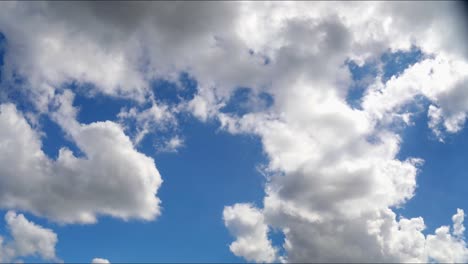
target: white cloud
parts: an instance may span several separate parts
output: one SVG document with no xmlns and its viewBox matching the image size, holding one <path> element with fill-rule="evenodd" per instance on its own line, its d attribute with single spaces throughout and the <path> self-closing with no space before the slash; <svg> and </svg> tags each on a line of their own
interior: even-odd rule
<svg viewBox="0 0 468 264">
<path fill-rule="evenodd" d="M 449 226 L 444 226 L 437 228 L 434 235 L 427 235 L 426 246 L 429 259 L 442 263 L 464 263 L 468 261 L 468 248 L 466 247 L 466 243 L 463 239 L 463 233 L 465 229 L 463 225 L 464 212 L 460 209 L 457 209 L 457 213 L 452 217 L 453 223 L 453 230 L 451 233 Z"/>
<path fill-rule="evenodd" d="M 119 125 L 110 121 L 93 123 L 86 125 L 79 124 L 74 118 L 74 110 L 68 100 L 72 98 L 65 92 L 61 106 L 55 117 L 86 157 L 77 157 L 67 148 L 60 149 L 57 160 L 51 160 L 42 152 L 40 138 L 11 103 L 0 105 L 0 165 L 1 185 L 0 206 L 4 208 L 14 208 L 26 211 L 64 223 L 95 223 L 97 215 L 108 215 L 125 219 L 136 218 L 151 220 L 160 214 L 159 201 L 156 193 L 162 181 L 153 159 L 136 151 L 131 141 L 123 132 Z"/>
<path fill-rule="evenodd" d="M 273 73 L 271 90 L 275 103 L 272 113 L 251 114 L 238 118 L 224 114 L 219 115 L 222 125 L 230 132 L 254 133 L 260 136 L 270 161 L 268 169 L 271 175 L 266 186 L 267 193 L 261 210 L 269 226 L 283 230 L 285 235 L 284 248 L 286 252 L 284 259 L 291 262 L 375 262 L 427 261 L 425 248 L 424 225 L 422 218 L 404 219 L 397 220 L 391 208 L 401 205 L 413 197 L 416 186 L 416 175 L 423 160 L 414 158 L 402 161 L 397 158 L 401 142 L 400 137 L 390 128 L 397 118 L 405 117 L 405 123 L 409 123 L 408 113 L 400 112 L 405 105 L 413 103 L 417 95 L 422 95 L 434 102 L 439 102 L 442 94 L 452 91 L 466 74 L 466 64 L 458 49 L 447 49 L 443 41 L 435 39 L 430 46 L 419 40 L 435 36 L 425 28 L 408 22 L 412 17 L 397 12 L 388 14 L 382 6 L 397 8 L 389 4 L 353 8 L 340 5 L 336 8 L 339 18 L 330 21 L 324 18 L 335 12 L 326 7 L 298 20 L 295 11 L 305 16 L 295 4 L 287 7 L 295 10 L 290 20 L 283 19 L 281 34 L 276 35 L 270 47 L 271 65 Z M 362 110 L 353 109 L 345 102 L 346 88 L 351 82 L 341 66 L 347 58 L 360 59 L 377 58 L 388 49 L 409 49 L 412 44 L 421 47 L 424 52 L 435 54 L 433 58 L 428 58 L 406 70 L 401 76 L 384 83 L 378 77 L 364 96 Z M 421 16 L 431 22 L 435 17 L 434 11 L 442 7 L 440 14 L 446 14 L 448 6 L 434 5 Z M 449 132 L 461 129 L 459 117 L 455 121 L 444 124 Z M 440 30 L 448 18 L 444 17 L 431 29 Z M 421 8 L 406 3 L 399 7 Z M 267 28 L 276 27 L 274 21 Z"/>
<path fill-rule="evenodd" d="M 259 210 L 248 204 L 236 204 L 233 206 L 228 206 L 224 208 L 223 214 L 223 218 L 226 226 L 237 239 L 230 245 L 230 249 L 235 255 L 243 257 L 248 261 L 263 262 L 272 262 L 276 261 L 276 250 L 272 247 L 271 242 L 267 237 L 268 227 L 264 221 L 264 216 Z"/>
<path fill-rule="evenodd" d="M 228 131 L 235 133 L 251 133 L 260 136 L 269 162 L 267 169 L 269 174 L 263 208 L 259 209 L 248 206 L 227 207 L 229 226 L 235 223 L 255 233 L 254 238 L 235 230 L 237 240 L 230 246 L 233 252 L 250 260 L 265 261 L 275 259 L 267 234 L 268 227 L 282 230 L 285 236 L 283 260 L 295 262 L 326 261 L 427 261 L 426 247 L 434 247 L 444 251 L 429 256 L 434 259 L 453 260 L 445 256 L 462 256 L 465 249 L 459 216 L 453 235 L 443 226 L 433 236 L 423 237 L 423 218 L 397 219 L 392 209 L 403 204 L 415 194 L 417 171 L 423 159 L 398 160 L 397 155 L 402 142 L 398 134 L 390 128 L 401 118 L 409 125 L 411 114 L 402 109 L 418 96 L 425 96 L 431 103 L 429 125 L 440 138 L 444 132 L 453 133 L 462 130 L 468 111 L 466 85 L 468 55 L 456 3 L 438 2 L 425 3 L 417 2 L 327 3 L 311 2 L 147 3 L 121 3 L 116 8 L 106 9 L 102 3 L 86 2 L 82 3 L 7 3 L 0 12 L 0 28 L 9 42 L 5 63 L 5 77 L 15 71 L 25 76 L 30 83 L 33 101 L 43 110 L 54 100 L 63 105 L 50 113 L 89 159 L 74 157 L 70 151 L 62 150 L 57 161 L 50 161 L 40 150 L 40 141 L 24 120 L 10 104 L 2 107 L 7 114 L 0 115 L 0 122 L 6 128 L 0 134 L 0 139 L 14 147 L 1 149 L 0 161 L 13 165 L 20 157 L 28 167 L 2 165 L 5 193 L 0 202 L 5 207 L 17 207 L 64 221 L 93 222 L 96 214 L 152 219 L 158 212 L 158 201 L 154 195 L 161 181 L 152 160 L 138 153 L 117 123 L 101 122 L 84 125 L 77 122 L 67 94 L 57 99 L 54 95 L 57 87 L 71 81 L 95 84 L 94 91 L 149 102 L 148 79 L 187 70 L 199 83 L 198 92 L 192 101 L 181 103 L 180 110 L 190 111 L 201 120 L 217 117 Z M 413 45 L 419 48 L 428 56 L 384 84 L 380 76 L 366 89 L 361 110 L 351 108 L 345 101 L 352 79 L 345 62 L 350 59 L 360 63 L 378 59 L 387 51 L 409 50 Z M 250 87 L 257 92 L 265 91 L 272 95 L 274 103 L 270 109 L 235 117 L 218 112 L 239 85 Z M 140 119 L 140 134 L 144 135 L 156 120 L 165 115 L 158 104 L 141 112 L 129 110 L 121 114 Z M 51 193 L 61 198 L 62 204 L 30 198 L 33 186 L 50 186 Z M 31 179 L 39 181 L 34 185 L 20 184 L 10 175 L 40 175 Z M 84 175 L 93 175 L 92 180 L 103 179 L 95 184 L 98 192 L 90 192 L 86 181 L 80 181 Z M 53 185 L 49 175 L 66 175 L 60 184 Z M 237 212 L 242 211 L 258 221 L 254 225 Z M 107 175 L 102 172 L 115 171 L 115 164 L 123 165 L 119 173 Z M 141 187 L 151 182 L 138 196 L 129 195 Z M 85 194 L 67 188 L 72 181 Z M 116 201 L 114 188 L 118 189 L 123 201 Z M 260 241 L 260 248 L 251 247 L 250 240 Z M 127 178 L 129 172 L 136 172 L 139 177 Z M 122 185 L 108 186 L 114 179 Z M 130 10 L 124 16 L 121 10 Z"/>
<path fill-rule="evenodd" d="M 108 95 L 124 97 L 142 101 L 150 92 L 148 81 L 157 77 L 165 77 L 188 67 L 198 60 L 204 60 L 206 64 L 199 69 L 202 74 L 211 75 L 219 59 L 227 55 L 239 61 L 237 54 L 229 54 L 217 45 L 215 38 L 223 39 L 227 36 L 237 10 L 237 5 L 232 3 L 118 3 L 115 9 L 109 9 L 101 3 L 38 3 L 24 4 L 19 2 L 3 4 L 0 16 L 0 30 L 7 38 L 9 49 L 5 57 L 6 64 L 2 73 L 8 80 L 14 73 L 25 76 L 33 88 L 29 90 L 38 108 L 44 111 L 55 88 L 67 82 L 75 81 L 82 84 L 90 83 L 95 86 L 94 90 Z M 227 65 L 216 71 L 228 78 L 231 71 L 226 71 Z M 18 16 L 32 18 L 16 23 L 12 23 Z M 124 14 L 119 10 L 130 10 Z M 122 19 L 123 15 L 130 19 Z M 243 58 L 248 58 L 247 52 Z M 194 55 L 193 50 L 199 51 Z M 203 50 L 208 47 L 208 51 Z"/>
<path fill-rule="evenodd" d="M 95 258 L 90 262 L 93 264 L 109 264 L 110 262 L 109 260 L 101 258 Z"/>
<path fill-rule="evenodd" d="M 448 57 L 440 54 L 432 58 L 426 59 L 406 69 L 399 77 L 393 78 L 385 83 L 378 80 L 373 84 L 363 100 L 363 106 L 365 110 L 373 115 L 380 120 L 393 117 L 401 111 L 401 108 L 413 102 L 416 96 L 423 96 L 435 104 L 430 106 L 428 110 L 429 121 L 428 125 L 440 139 L 443 137 L 441 125 L 447 133 L 454 133 L 459 131 L 463 128 L 468 110 L 468 94 L 465 87 L 468 85 L 468 62 L 460 59 L 451 59 Z"/>
<path fill-rule="evenodd" d="M 13 210 L 6 213 L 5 218 L 7 229 L 11 235 L 11 240 L 4 241 L 2 237 L 0 237 L 0 261 L 7 262 L 18 261 L 19 258 L 31 256 L 39 256 L 45 260 L 58 261 L 55 251 L 55 247 L 58 240 L 57 235 L 52 230 L 44 228 L 28 220 L 21 214 L 16 214 Z"/>
<path fill-rule="evenodd" d="M 463 235 L 465 231 L 465 228 L 463 224 L 464 218 L 464 211 L 461 209 L 457 209 L 457 213 L 452 217 L 453 225 L 453 233 L 456 237 L 461 238 L 463 238 Z"/>
<path fill-rule="evenodd" d="M 177 122 L 174 115 L 176 111 L 175 111 L 167 106 L 168 105 L 156 103 L 156 100 L 151 100 L 152 104 L 149 108 L 140 111 L 135 107 L 128 109 L 122 109 L 118 115 L 121 124 L 125 125 L 129 121 L 136 121 L 136 132 L 133 138 L 134 145 L 138 145 L 148 133 L 153 133 L 160 130 L 167 130 L 171 126 L 176 126 Z"/>
<path fill-rule="evenodd" d="M 180 148 L 184 146 L 184 140 L 178 136 L 176 135 L 165 142 L 160 146 L 156 145 L 156 148 L 158 152 L 177 152 Z"/>
</svg>

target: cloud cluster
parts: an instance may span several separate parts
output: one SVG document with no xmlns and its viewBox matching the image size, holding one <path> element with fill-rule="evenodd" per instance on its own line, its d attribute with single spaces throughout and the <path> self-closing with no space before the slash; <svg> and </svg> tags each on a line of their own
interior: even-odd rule
<svg viewBox="0 0 468 264">
<path fill-rule="evenodd" d="M 448 56 L 437 54 L 432 58 L 428 58 L 411 66 L 404 71 L 400 76 L 392 78 L 384 83 L 380 79 L 372 84 L 363 100 L 363 106 L 365 110 L 375 116 L 376 119 L 390 119 L 402 113 L 402 108 L 414 101 L 418 96 L 422 96 L 432 102 L 427 111 L 429 121 L 428 126 L 433 130 L 434 134 L 442 140 L 445 133 L 454 133 L 458 132 L 462 129 L 465 122 L 468 111 L 468 95 L 466 88 L 468 84 L 468 61 L 459 58 L 453 59 Z"/>
<path fill-rule="evenodd" d="M 12 104 L 1 105 L 0 124 L 0 162 L 11 166 L 0 166 L 0 206 L 25 210 L 63 222 L 94 222 L 100 213 L 127 219 L 133 217 L 152 219 L 159 213 L 159 201 L 155 195 L 161 181 L 153 160 L 136 151 L 131 141 L 117 124 L 109 121 L 85 125 L 77 122 L 71 92 L 58 93 L 68 83 L 90 84 L 94 93 L 127 98 L 151 107 L 122 109 L 120 119 L 134 119 L 138 123 L 135 144 L 162 122 L 173 122 L 173 111 L 190 111 L 201 120 L 217 118 L 225 130 L 234 133 L 248 133 L 260 136 L 268 162 L 263 209 L 244 204 L 225 207 L 224 222 L 236 239 L 230 247 L 233 253 L 250 261 L 267 262 L 275 260 L 296 262 L 325 261 L 466 261 L 466 247 L 463 236 L 463 210 L 455 214 L 453 231 L 448 227 L 441 227 L 432 235 L 425 236 L 423 218 L 398 218 L 392 209 L 403 204 L 415 194 L 417 174 L 423 163 L 421 158 L 397 159 L 402 141 L 393 126 L 402 120 L 408 125 L 413 113 L 406 108 L 420 96 L 430 101 L 428 125 L 442 141 L 445 133 L 455 133 L 462 129 L 468 113 L 466 29 L 455 2 L 375 2 L 371 3 L 267 2 L 166 3 L 160 2 L 117 3 L 111 7 L 99 2 L 36 2 L 32 3 L 5 3 L 0 11 L 0 30 L 8 41 L 2 80 L 14 84 L 19 75 L 26 80 L 19 85 L 27 92 L 37 111 L 49 114 L 74 141 L 86 157 L 78 157 L 64 148 L 55 162 L 40 150 L 40 139 Z M 359 65 L 380 60 L 382 54 L 409 50 L 419 48 L 425 57 L 398 75 L 386 81 L 381 70 L 365 90 L 360 110 L 352 107 L 345 100 L 354 81 L 346 63 L 352 61 Z M 187 72 L 198 81 L 197 95 L 170 109 L 155 101 L 149 82 L 156 78 L 174 79 L 182 71 Z M 237 116 L 221 111 L 238 87 L 249 87 L 255 94 L 268 93 L 273 99 L 273 106 Z M 272 246 L 267 231 L 274 228 L 284 232 L 283 256 Z M 181 144 L 175 139 L 166 146 L 176 147 Z"/>
<path fill-rule="evenodd" d="M 274 262 L 276 257 L 276 250 L 272 247 L 271 242 L 268 238 L 268 227 L 265 222 L 263 214 L 259 210 L 248 204 L 236 204 L 236 205 L 226 207 L 223 212 L 223 218 L 226 226 L 237 239 L 230 245 L 230 249 L 235 255 L 243 257 L 248 261 L 253 262 Z"/>
<path fill-rule="evenodd" d="M 392 125 L 400 119 L 407 120 L 409 112 L 403 107 L 415 103 L 417 96 L 423 96 L 435 105 L 429 109 L 429 116 L 438 108 L 437 120 L 431 120 L 429 124 L 440 137 L 438 126 L 442 121 L 447 132 L 458 132 L 466 119 L 464 104 L 467 98 L 462 92 L 468 70 L 463 47 L 447 45 L 443 29 L 452 22 L 447 5 L 430 5 L 420 14 L 421 20 L 431 25 L 430 30 L 420 25 L 410 14 L 387 11 L 398 8 L 416 10 L 423 6 L 408 3 L 386 4 L 353 7 L 342 5 L 337 8 L 317 8 L 320 13 L 307 16 L 295 5 L 287 6 L 302 16 L 294 14 L 292 18 L 281 18 L 279 34 L 268 43 L 271 61 L 268 66 L 276 73 L 269 90 L 275 100 L 274 109 L 266 113 L 250 113 L 239 118 L 222 113 L 218 115 L 225 129 L 234 133 L 254 133 L 260 136 L 265 152 L 269 158 L 268 170 L 271 175 L 266 186 L 266 195 L 262 209 L 252 209 L 263 213 L 265 223 L 272 228 L 281 229 L 286 237 L 283 246 L 287 255 L 277 256 L 277 260 L 296 262 L 350 262 L 384 261 L 391 262 L 412 261 L 425 262 L 429 260 L 444 261 L 451 260 L 466 261 L 464 238 L 455 239 L 446 226 L 436 230 L 436 236 L 423 236 L 424 223 L 422 218 L 398 219 L 391 208 L 402 205 L 415 194 L 417 170 L 423 163 L 423 159 L 415 158 L 401 161 L 397 157 L 401 141 Z M 431 55 L 385 83 L 380 73 L 364 93 L 361 110 L 352 108 L 346 101 L 347 89 L 351 83 L 349 74 L 342 64 L 348 59 L 368 61 L 378 59 L 385 52 L 398 49 L 409 50 L 412 45 Z M 450 250 L 435 250 L 437 243 Z M 270 245 L 264 244 L 264 252 L 270 252 Z M 274 21 L 266 27 L 275 27 Z M 238 234 L 236 242 L 244 236 Z M 249 253 L 245 258 L 254 259 Z"/>
</svg>

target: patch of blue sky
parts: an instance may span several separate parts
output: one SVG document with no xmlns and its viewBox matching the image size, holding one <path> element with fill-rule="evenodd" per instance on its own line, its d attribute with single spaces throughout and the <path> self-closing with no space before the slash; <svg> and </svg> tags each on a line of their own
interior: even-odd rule
<svg viewBox="0 0 468 264">
<path fill-rule="evenodd" d="M 197 87 L 198 85 L 197 81 L 186 72 L 181 72 L 176 83 L 168 80 L 160 79 L 154 80 L 151 85 L 155 96 L 156 100 L 170 105 L 179 103 L 183 101 L 187 101 L 193 99 L 197 91 Z"/>
<path fill-rule="evenodd" d="M 277 249 L 277 255 L 279 256 L 283 256 L 287 255 L 284 246 L 285 239 L 286 237 L 283 231 L 279 229 L 270 229 L 268 235 L 268 236 L 272 243 L 272 246 Z"/>
<path fill-rule="evenodd" d="M 15 107 L 22 112 L 35 112 L 36 109 L 33 107 L 33 103 L 31 97 L 27 96 L 28 92 L 24 85 L 28 85 L 24 77 L 21 76 L 14 72 L 12 77 L 12 81 L 6 81 L 4 77 L 0 82 L 0 103 L 13 103 L 17 106 Z M 0 66 L 0 70 L 4 67 Z"/>
<path fill-rule="evenodd" d="M 353 82 L 351 86 L 348 91 L 346 99 L 347 103 L 353 108 L 358 109 L 362 109 L 361 105 L 361 101 L 368 86 L 378 74 L 378 66 L 377 62 L 370 61 L 361 66 L 360 66 L 351 60 L 346 62 L 352 78 Z"/>
<path fill-rule="evenodd" d="M 235 115 L 240 116 L 244 115 L 248 113 L 260 111 L 267 109 L 273 105 L 274 101 L 273 96 L 265 92 L 261 92 L 257 94 L 250 88 L 241 87 L 236 89 L 226 104 L 221 110 L 222 112 L 226 113 L 230 113 Z"/>
<path fill-rule="evenodd" d="M 42 142 L 42 150 L 50 159 L 56 160 L 58 156 L 59 150 L 64 147 L 72 151 L 76 157 L 84 157 L 84 154 L 76 145 L 65 133 L 59 125 L 52 120 L 46 115 L 41 115 L 39 118 L 40 125 L 40 129 L 43 134 L 41 138 Z"/>
<path fill-rule="evenodd" d="M 398 155 L 399 159 L 403 160 L 409 157 L 418 157 L 425 160 L 424 164 L 420 167 L 420 171 L 417 177 L 417 188 L 414 197 L 410 200 L 401 208 L 396 211 L 406 217 L 415 217 L 420 216 L 424 217 L 427 228 L 426 232 L 431 233 L 436 228 L 442 225 L 447 225 L 451 224 L 451 216 L 456 212 L 456 208 L 468 209 L 468 202 L 465 197 L 467 180 L 466 173 L 466 159 L 468 156 L 468 129 L 464 129 L 459 133 L 446 136 L 445 143 L 439 142 L 428 127 L 428 119 L 426 111 L 415 116 L 414 121 L 415 125 L 405 129 L 401 135 L 403 144 Z"/>
<path fill-rule="evenodd" d="M 77 120 L 81 123 L 88 124 L 93 122 L 110 120 L 111 121 L 117 121 L 119 113 L 123 107 L 130 107 L 136 105 L 136 102 L 129 100 L 98 94 L 94 95 L 90 97 L 85 94 L 77 93 L 74 100 L 73 105 L 79 109 Z"/>
<path fill-rule="evenodd" d="M 386 52 L 381 56 L 381 60 L 383 64 L 383 71 L 382 80 L 385 82 L 393 76 L 398 77 L 406 69 L 410 66 L 420 61 L 424 58 L 424 55 L 420 49 L 414 46 L 413 45 L 409 51 L 404 51 L 404 50 L 393 52 Z"/>
</svg>

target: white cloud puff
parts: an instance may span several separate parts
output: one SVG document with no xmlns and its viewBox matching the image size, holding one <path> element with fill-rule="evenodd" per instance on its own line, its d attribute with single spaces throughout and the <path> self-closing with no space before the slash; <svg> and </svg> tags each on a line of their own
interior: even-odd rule
<svg viewBox="0 0 468 264">
<path fill-rule="evenodd" d="M 44 228 L 26 219 L 23 214 L 17 214 L 12 211 L 8 211 L 5 216 L 7 228 L 11 236 L 11 240 L 4 241 L 2 237 L 0 237 L 0 261 L 7 262 L 18 261 L 20 257 L 39 256 L 45 260 L 58 261 L 55 251 L 55 246 L 58 240 L 57 235 L 52 230 Z"/>
<path fill-rule="evenodd" d="M 83 153 L 85 157 L 77 157 L 67 148 L 60 149 L 57 160 L 51 160 L 41 149 L 41 141 L 36 131 L 32 129 L 18 110 L 11 104 L 1 104 L 0 109 L 0 165 L 1 184 L 0 205 L 4 208 L 15 208 L 50 218 L 58 222 L 71 223 L 95 223 L 97 215 L 109 215 L 125 219 L 138 218 L 149 220 L 153 219 L 160 213 L 159 200 L 156 193 L 162 181 L 153 159 L 136 151 L 132 143 L 118 124 L 111 122 L 99 122 L 83 125 L 75 121 L 73 116 L 62 115 L 57 118 L 68 125 L 72 132 L 68 131 L 78 147 Z"/>
<path fill-rule="evenodd" d="M 236 204 L 233 206 L 228 206 L 224 208 L 223 214 L 223 218 L 226 226 L 237 239 L 230 245 L 230 249 L 235 255 L 244 257 L 247 261 L 262 262 L 274 262 L 276 259 L 276 250 L 272 247 L 271 242 L 268 238 L 268 227 L 264 221 L 264 216 L 260 211 L 251 205 L 247 204 Z"/>
</svg>

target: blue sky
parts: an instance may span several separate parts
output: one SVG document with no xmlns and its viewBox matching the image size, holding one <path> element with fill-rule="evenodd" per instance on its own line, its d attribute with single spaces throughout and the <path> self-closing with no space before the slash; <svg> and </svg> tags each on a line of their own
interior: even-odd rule
<svg viewBox="0 0 468 264">
<path fill-rule="evenodd" d="M 468 204 L 465 193 L 468 134 L 465 123 L 468 112 L 467 74 L 468 54 L 455 43 L 464 37 L 442 30 L 460 16 L 451 5 L 433 3 L 420 13 L 422 24 L 400 9 L 422 10 L 418 3 L 374 3 L 370 6 L 328 8 L 294 4 L 287 7 L 274 3 L 269 7 L 254 3 L 144 3 L 140 5 L 119 2 L 120 8 L 107 9 L 99 3 L 78 3 L 5 5 L 0 14 L 0 130 L 0 177 L 0 236 L 0 261 L 48 262 L 53 261 L 88 263 L 97 257 L 113 262 L 343 262 L 350 261 L 419 262 L 468 262 L 463 221 Z M 290 7 L 291 17 L 276 16 L 278 23 L 269 21 L 270 11 L 284 12 Z M 33 17 L 18 24 L 14 24 L 14 16 Z M 80 8 L 82 16 L 73 16 L 70 10 Z M 130 19 L 120 19 L 122 10 Z"/>
</svg>

